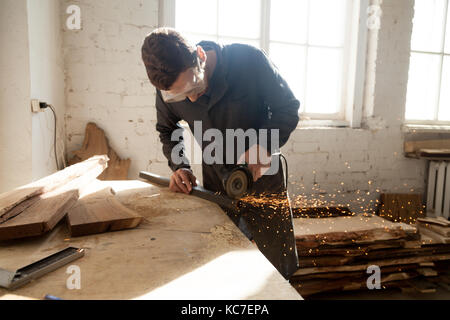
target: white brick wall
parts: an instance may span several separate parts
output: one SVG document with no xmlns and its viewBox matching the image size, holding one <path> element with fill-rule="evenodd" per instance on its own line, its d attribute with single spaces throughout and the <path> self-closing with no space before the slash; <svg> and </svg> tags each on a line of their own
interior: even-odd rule
<svg viewBox="0 0 450 320">
<path fill-rule="evenodd" d="M 63 1 L 61 12 L 64 22 L 68 15 L 64 12 L 69 4 L 76 4 L 81 8 L 82 30 L 74 31 L 63 28 L 64 42 L 64 55 L 66 74 L 66 111 L 67 150 L 72 151 L 80 148 L 84 135 L 84 130 L 87 122 L 94 121 L 105 131 L 111 145 L 122 158 L 132 158 L 129 178 L 137 178 L 139 170 L 161 169 L 166 163 L 158 153 L 161 146 L 155 129 L 156 111 L 154 107 L 155 95 L 154 89 L 149 82 L 140 55 L 140 50 L 144 37 L 158 25 L 158 0 L 97 0 L 93 1 L 83 0 Z"/>
<path fill-rule="evenodd" d="M 381 30 L 370 30 L 367 57 L 367 72 L 365 89 L 363 129 L 337 128 L 304 128 L 295 130 L 282 150 L 289 161 L 290 192 L 293 199 L 330 204 L 349 204 L 353 210 L 360 212 L 373 209 L 380 192 L 423 192 L 425 184 L 425 161 L 404 159 L 402 147 L 404 137 L 400 127 L 403 120 L 409 60 L 409 47 L 413 10 L 413 0 L 371 0 L 372 5 L 382 3 Z M 166 175 L 170 174 L 155 127 L 154 90 L 147 78 L 140 56 L 140 46 L 145 35 L 156 27 L 158 16 L 158 0 L 95 0 L 71 0 L 62 5 L 64 11 L 68 3 L 81 6 L 83 23 L 80 31 L 63 30 L 66 74 L 66 89 L 67 111 L 66 117 L 67 147 L 69 151 L 79 148 L 84 134 L 84 127 L 88 121 L 94 121 L 105 130 L 111 144 L 121 157 L 129 157 L 133 160 L 129 178 L 136 178 L 139 170 L 147 170 Z M 200 167 L 194 166 L 197 177 L 201 180 Z"/>
</svg>

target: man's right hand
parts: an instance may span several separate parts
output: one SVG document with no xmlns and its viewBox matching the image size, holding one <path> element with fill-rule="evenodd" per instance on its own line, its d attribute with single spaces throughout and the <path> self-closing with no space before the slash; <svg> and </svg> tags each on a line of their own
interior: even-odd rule
<svg viewBox="0 0 450 320">
<path fill-rule="evenodd" d="M 171 191 L 175 192 L 179 192 L 189 194 L 191 191 L 193 186 L 197 186 L 196 179 L 196 178 L 190 169 L 185 168 L 181 168 L 173 172 L 173 173 L 170 179 L 169 188 Z"/>
</svg>

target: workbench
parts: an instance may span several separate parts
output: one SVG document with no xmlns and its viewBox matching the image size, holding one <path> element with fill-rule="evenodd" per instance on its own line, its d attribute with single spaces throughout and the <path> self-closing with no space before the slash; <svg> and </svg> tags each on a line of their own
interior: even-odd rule
<svg viewBox="0 0 450 320">
<path fill-rule="evenodd" d="M 71 238 L 64 218 L 50 233 L 43 236 L 0 243 L 0 267 L 13 271 L 70 246 L 86 249 L 84 256 L 14 291 L 0 288 L 0 299 L 10 294 L 37 299 L 41 299 L 48 294 L 64 299 L 248 299 L 303 299 L 298 293 L 277 271 L 252 242 L 247 239 L 216 204 L 188 195 L 170 192 L 167 188 L 161 188 L 139 180 L 122 181 L 102 181 L 107 186 L 111 186 L 120 202 L 145 218 L 137 228 L 80 237 Z M 81 289 L 70 289 L 66 288 L 66 282 L 71 275 L 66 272 L 70 265 L 79 266 L 81 274 Z"/>
</svg>

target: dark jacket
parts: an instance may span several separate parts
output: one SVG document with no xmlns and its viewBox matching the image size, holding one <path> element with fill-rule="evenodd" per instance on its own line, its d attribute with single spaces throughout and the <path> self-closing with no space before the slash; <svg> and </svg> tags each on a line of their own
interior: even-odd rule
<svg viewBox="0 0 450 320">
<path fill-rule="evenodd" d="M 157 118 L 156 129 L 159 131 L 164 153 L 172 170 L 190 167 L 188 160 L 184 159 L 183 163 L 176 165 L 171 160 L 172 149 L 180 142 L 171 140 L 172 132 L 180 127 L 179 120 L 185 120 L 194 134 L 194 121 L 202 121 L 202 131 L 212 128 L 220 130 L 223 134 L 224 156 L 226 152 L 226 129 L 279 129 L 279 148 L 286 143 L 291 133 L 296 127 L 299 120 L 298 112 L 299 102 L 294 96 L 288 85 L 268 58 L 264 52 L 254 47 L 242 44 L 221 45 L 208 41 L 198 43 L 205 51 L 216 50 L 217 62 L 206 93 L 193 103 L 187 99 L 176 103 L 165 103 L 158 89 L 156 98 Z M 260 249 L 278 270 L 287 278 L 296 270 L 298 263 L 292 224 L 292 212 L 264 215 L 260 211 L 249 209 L 246 213 L 235 214 L 223 208 L 234 222 L 249 238 L 253 238 Z M 250 192 L 255 194 L 270 193 L 284 194 L 283 173 L 280 160 L 279 166 L 280 170 L 274 175 L 264 175 L 254 184 Z M 203 185 L 208 190 L 224 193 L 222 178 L 214 166 L 202 163 Z M 210 142 L 197 141 L 203 150 Z M 271 153 L 278 151 L 268 148 Z M 269 138 L 267 146 L 270 147 L 271 143 Z M 240 156 L 235 154 L 235 160 Z"/>
<path fill-rule="evenodd" d="M 299 120 L 298 114 L 299 102 L 294 96 L 288 85 L 268 58 L 263 51 L 251 46 L 242 44 L 234 44 L 222 46 L 213 42 L 204 41 L 198 44 L 206 51 L 214 49 L 217 55 L 217 64 L 209 83 L 208 91 L 195 102 L 191 102 L 187 99 L 181 102 L 167 104 L 162 99 L 159 90 L 157 90 L 156 106 L 157 110 L 157 120 L 156 129 L 159 131 L 164 153 L 168 160 L 168 164 L 173 171 L 183 167 L 190 168 L 189 162 L 186 158 L 182 164 L 174 164 L 171 160 L 172 148 L 179 143 L 171 140 L 171 133 L 179 127 L 179 120 L 185 120 L 194 133 L 194 121 L 202 121 L 203 133 L 206 129 L 213 128 L 219 129 L 225 135 L 225 129 L 232 129 L 279 129 L 279 147 L 283 146 L 287 141 L 291 133 L 296 127 Z M 252 191 L 259 193 L 266 191 L 278 191 L 282 183 L 283 175 L 281 169 L 278 174 L 271 176 L 264 176 L 255 183 Z M 220 178 L 210 165 L 203 164 L 202 169 L 204 187 L 213 191 L 224 192 Z M 203 150 L 209 144 L 198 141 Z M 270 138 L 267 145 L 270 147 Z M 277 150 L 268 150 L 274 152 Z"/>
</svg>

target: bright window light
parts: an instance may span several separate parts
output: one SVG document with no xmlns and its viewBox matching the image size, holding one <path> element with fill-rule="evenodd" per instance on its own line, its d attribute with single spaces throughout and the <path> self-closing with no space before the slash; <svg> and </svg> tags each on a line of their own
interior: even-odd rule
<svg viewBox="0 0 450 320">
<path fill-rule="evenodd" d="M 283 77 L 288 83 L 294 94 L 301 102 L 300 112 L 312 119 L 343 119 L 345 106 L 344 91 L 346 87 L 348 63 L 344 63 L 344 57 L 349 55 L 350 45 L 350 34 L 354 0 L 214 0 L 175 0 L 175 27 L 186 35 L 193 44 L 205 40 L 213 40 L 223 44 L 236 43 L 248 44 L 262 49 L 267 52 Z M 201 12 L 201 18 L 195 18 Z"/>
<path fill-rule="evenodd" d="M 450 25 L 449 0 L 415 0 L 413 24 L 413 29 L 411 41 L 411 54 L 409 74 L 405 116 L 406 121 L 433 123 L 438 123 L 444 121 L 450 121 L 450 96 L 448 90 L 450 86 L 450 79 L 449 75 L 450 69 L 449 51 L 450 41 Z"/>
</svg>

